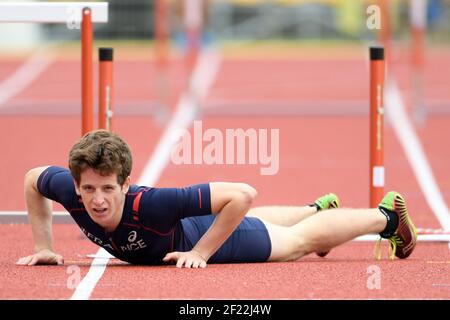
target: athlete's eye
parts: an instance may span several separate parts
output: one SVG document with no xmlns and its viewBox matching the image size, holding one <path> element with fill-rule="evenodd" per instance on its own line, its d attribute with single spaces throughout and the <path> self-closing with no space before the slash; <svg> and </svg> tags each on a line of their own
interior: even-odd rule
<svg viewBox="0 0 450 320">
<path fill-rule="evenodd" d="M 112 186 L 106 186 L 105 185 L 104 190 L 108 192 L 114 191 L 115 188 Z"/>
<path fill-rule="evenodd" d="M 94 190 L 95 189 L 91 186 L 83 186 L 82 189 L 87 192 L 93 192 Z"/>
</svg>

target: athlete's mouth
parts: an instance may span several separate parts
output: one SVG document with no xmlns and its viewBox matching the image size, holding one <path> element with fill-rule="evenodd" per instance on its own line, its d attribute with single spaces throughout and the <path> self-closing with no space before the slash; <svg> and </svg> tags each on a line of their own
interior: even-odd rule
<svg viewBox="0 0 450 320">
<path fill-rule="evenodd" d="M 107 210 L 107 208 L 93 208 L 93 211 L 97 214 L 104 214 Z"/>
</svg>

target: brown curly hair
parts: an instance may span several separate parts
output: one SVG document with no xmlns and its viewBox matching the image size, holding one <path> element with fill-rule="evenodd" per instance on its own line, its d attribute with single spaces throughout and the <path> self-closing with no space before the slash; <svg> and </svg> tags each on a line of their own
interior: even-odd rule
<svg viewBox="0 0 450 320">
<path fill-rule="evenodd" d="M 129 147 L 125 141 L 121 139 L 118 135 L 105 130 L 95 130 L 84 135 L 71 149 L 69 155 L 69 168 L 76 183 L 80 185 L 81 174 L 86 168 L 91 168 L 103 176 L 107 176 L 116 172 L 119 186 L 123 186 L 126 179 L 131 174 L 132 164 L 132 155 Z"/>
</svg>

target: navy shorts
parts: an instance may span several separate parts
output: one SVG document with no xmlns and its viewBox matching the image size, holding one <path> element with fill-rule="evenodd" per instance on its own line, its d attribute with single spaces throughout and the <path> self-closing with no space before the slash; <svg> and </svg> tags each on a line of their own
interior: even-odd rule
<svg viewBox="0 0 450 320">
<path fill-rule="evenodd" d="M 210 263 L 228 263 L 251 262 L 263 262 L 267 261 L 271 253 L 271 241 L 266 227 L 260 219 L 253 217 L 245 217 L 235 230 L 218 250 L 208 261 Z M 183 239 L 179 245 L 178 251 L 188 251 L 192 249 L 198 241 L 209 228 L 212 224 L 216 216 L 214 215 L 199 216 L 189 217 L 181 220 L 184 235 Z"/>
</svg>

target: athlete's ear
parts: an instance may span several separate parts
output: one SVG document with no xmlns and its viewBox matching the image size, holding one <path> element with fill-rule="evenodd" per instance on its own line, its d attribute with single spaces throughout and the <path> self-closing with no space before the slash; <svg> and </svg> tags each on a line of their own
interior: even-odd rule
<svg viewBox="0 0 450 320">
<path fill-rule="evenodd" d="M 75 188 L 76 193 L 79 197 L 81 195 L 80 192 L 79 186 L 74 179 L 73 181 Z"/>
<path fill-rule="evenodd" d="M 125 195 L 128 192 L 131 180 L 130 176 L 128 176 L 125 180 L 123 185 L 122 186 L 122 191 Z"/>
</svg>

